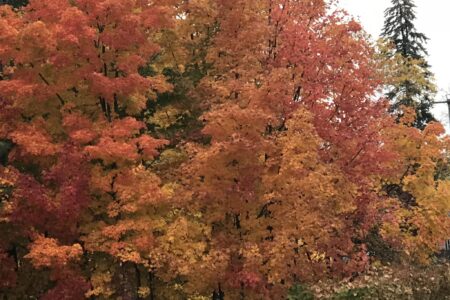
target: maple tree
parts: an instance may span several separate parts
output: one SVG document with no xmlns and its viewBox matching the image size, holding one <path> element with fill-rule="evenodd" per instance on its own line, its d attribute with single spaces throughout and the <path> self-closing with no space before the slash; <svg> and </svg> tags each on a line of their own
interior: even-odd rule
<svg viewBox="0 0 450 300">
<path fill-rule="evenodd" d="M 126 0 L 32 1 L 20 10 L 0 5 L 0 62 L 3 68 L 0 83 L 0 139 L 12 147 L 0 171 L 0 231 L 5 237 L 0 244 L 0 294 L 49 299 L 115 298 L 130 299 L 236 299 L 283 298 L 301 282 L 315 281 L 325 277 L 342 278 L 363 273 L 371 262 L 368 238 L 374 231 L 405 260 L 426 264 L 450 231 L 447 213 L 450 209 L 448 181 L 437 173 L 447 162 L 448 141 L 438 124 L 430 123 L 423 132 L 408 126 L 415 119 L 406 113 L 402 122 L 395 122 L 388 112 L 387 102 L 376 97 L 382 84 L 391 79 L 387 65 L 381 64 L 360 25 L 325 1 L 226 0 L 166 1 Z"/>
<path fill-rule="evenodd" d="M 158 45 L 150 38 L 165 27 L 170 27 L 171 6 L 166 0 L 160 3 L 140 1 L 55 1 L 51 2 L 31 1 L 20 15 L 7 6 L 1 6 L 2 38 L 1 60 L 4 66 L 5 80 L 0 81 L 2 102 L 2 138 L 13 142 L 14 148 L 9 157 L 11 166 L 6 170 L 15 174 L 14 187 L 4 219 L 21 229 L 16 233 L 24 238 L 34 235 L 36 231 L 63 244 L 55 243 L 48 247 L 38 239 L 28 246 L 14 237 L 6 247 L 30 247 L 30 254 L 19 259 L 29 258 L 35 267 L 45 267 L 52 270 L 50 280 L 58 283 L 45 294 L 44 298 L 57 299 L 75 286 L 79 295 L 84 295 L 90 288 L 76 264 L 47 264 L 45 256 L 54 256 L 63 261 L 68 254 L 64 244 L 77 242 L 84 257 L 90 253 L 103 251 L 109 246 L 106 252 L 124 261 L 132 260 L 124 246 L 94 243 L 96 234 L 84 234 L 83 228 L 96 228 L 102 239 L 118 239 L 122 233 L 136 228 L 127 221 L 127 216 L 117 217 L 119 213 L 132 214 L 147 204 L 143 200 L 133 205 L 128 203 L 135 197 L 152 196 L 157 203 L 161 199 L 152 193 L 159 190 L 159 180 L 144 169 L 135 175 L 147 180 L 143 190 L 134 196 L 120 190 L 121 178 L 140 168 L 143 160 L 153 160 L 157 153 L 156 149 L 166 144 L 165 140 L 150 137 L 145 131 L 145 124 L 136 118 L 154 94 L 172 88 L 162 76 L 142 76 L 138 70 L 150 57 L 158 52 Z M 94 218 L 99 215 L 105 220 L 97 225 Z M 65 280 L 67 272 L 75 274 L 69 282 Z M 16 268 L 20 274 L 19 262 Z"/>
</svg>

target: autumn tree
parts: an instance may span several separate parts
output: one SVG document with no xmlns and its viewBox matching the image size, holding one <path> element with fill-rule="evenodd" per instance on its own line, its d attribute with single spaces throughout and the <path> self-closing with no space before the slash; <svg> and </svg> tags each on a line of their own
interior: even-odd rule
<svg viewBox="0 0 450 300">
<path fill-rule="evenodd" d="M 442 125 L 434 122 L 429 124 L 423 131 L 409 127 L 414 121 L 415 115 L 413 109 L 402 108 L 405 112 L 400 125 L 395 127 L 387 128 L 385 135 L 389 141 L 389 146 L 394 148 L 399 160 L 390 167 L 396 170 L 392 176 L 383 178 L 383 192 L 389 199 L 383 208 L 387 213 L 382 217 L 390 220 L 381 227 L 381 233 L 397 249 L 405 253 L 414 260 L 426 263 L 437 250 L 436 245 L 442 245 L 442 237 L 448 235 L 449 226 L 448 213 L 450 206 L 448 195 L 449 191 L 448 180 L 442 179 L 439 175 L 441 166 L 448 164 L 448 150 L 449 142 L 448 137 L 441 138 L 445 131 Z"/>
<path fill-rule="evenodd" d="M 131 249 L 118 240 L 125 233 L 143 230 L 140 245 L 150 243 L 147 224 L 137 218 L 149 203 L 162 201 L 159 179 L 143 167 L 143 161 L 152 161 L 157 155 L 157 149 L 168 142 L 147 135 L 145 123 L 136 119 L 144 108 L 148 99 L 154 99 L 156 94 L 171 88 L 162 75 L 142 76 L 138 69 L 159 51 L 159 46 L 152 37 L 165 27 L 171 26 L 172 7 L 170 2 L 122 1 L 60 1 L 47 2 L 33 1 L 19 14 L 6 5 L 1 7 L 1 39 L 0 60 L 3 64 L 5 80 L 0 81 L 1 113 L 1 138 L 12 141 L 15 146 L 9 156 L 10 165 L 4 172 L 14 173 L 13 190 L 9 199 L 2 206 L 2 232 L 14 229 L 14 234 L 6 242 L 5 248 L 16 260 L 15 270 L 18 275 L 18 285 L 25 285 L 27 268 L 22 267 L 22 261 L 30 261 L 37 268 L 50 269 L 49 282 L 57 282 L 52 289 L 50 284 L 23 291 L 24 295 L 42 295 L 46 299 L 79 298 L 93 285 L 93 293 L 99 293 L 96 284 L 88 284 L 89 278 L 95 279 L 95 272 L 84 278 L 77 261 L 66 263 L 72 256 L 83 261 L 97 261 L 97 253 L 109 253 L 111 265 L 128 262 L 141 263 L 136 245 Z M 123 181 L 139 177 L 146 182 L 141 191 L 131 194 L 123 189 L 130 185 Z M 138 292 L 139 285 L 131 292 L 118 278 L 115 283 L 123 288 L 116 295 Z M 57 263 L 42 263 L 56 255 L 62 259 Z M 70 248 L 76 244 L 76 255 Z M 116 268 L 118 277 L 123 270 Z M 90 265 L 80 265 L 86 270 Z M 30 254 L 23 253 L 29 247 Z M 136 177 L 127 177 L 136 172 Z"/>
<path fill-rule="evenodd" d="M 216 278 L 236 297 L 264 291 L 270 294 L 282 293 L 283 287 L 297 281 L 323 276 L 328 272 L 336 274 L 347 274 L 363 269 L 368 262 L 367 252 L 363 241 L 370 228 L 376 224 L 378 194 L 374 188 L 379 183 L 376 178 L 384 175 L 382 164 L 392 160 L 392 154 L 381 146 L 383 141 L 380 131 L 385 126 L 392 126 L 383 102 L 374 102 L 372 96 L 379 84 L 371 59 L 373 50 L 364 41 L 360 26 L 354 22 L 342 23 L 340 14 L 327 15 L 327 7 L 324 2 L 247 3 L 221 3 L 220 30 L 214 40 L 208 56 L 213 66 L 208 76 L 203 79 L 197 91 L 199 97 L 204 97 L 211 107 L 202 118 L 207 122 L 203 132 L 211 137 L 211 144 L 187 149 L 196 156 L 185 167 L 191 178 L 187 186 L 203 204 L 202 212 L 213 229 L 213 243 L 228 262 Z M 316 196 L 327 203 L 319 209 L 317 203 Z M 322 216 L 322 224 L 323 231 L 314 226 Z M 339 208 L 331 205 L 331 201 L 347 204 Z M 284 131 L 293 130 L 283 144 Z M 304 143 L 311 143 L 311 147 L 302 151 L 300 147 Z M 340 201 L 333 190 L 338 190 L 341 183 Z M 302 181 L 310 168 L 311 178 Z M 208 272 L 214 275 L 218 273 L 216 266 Z M 291 118 L 302 124 L 296 128 Z M 286 186 L 292 177 L 292 190 Z M 323 183 L 316 192 L 313 187 Z"/>
</svg>

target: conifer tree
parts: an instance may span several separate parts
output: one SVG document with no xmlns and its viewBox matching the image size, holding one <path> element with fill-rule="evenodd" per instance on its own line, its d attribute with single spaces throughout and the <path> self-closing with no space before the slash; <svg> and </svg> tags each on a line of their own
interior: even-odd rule
<svg viewBox="0 0 450 300">
<path fill-rule="evenodd" d="M 416 121 L 413 126 L 423 129 L 425 125 L 434 119 L 430 111 L 435 93 L 435 86 L 433 80 L 433 75 L 426 60 L 428 53 L 425 47 L 428 38 L 424 34 L 417 31 L 414 24 L 416 18 L 415 9 L 416 6 L 413 0 L 392 0 L 392 6 L 385 10 L 385 21 L 382 33 L 382 37 L 391 42 L 394 49 L 391 55 L 401 59 L 403 65 L 399 74 L 400 80 L 390 87 L 387 96 L 392 102 L 392 112 L 401 114 L 400 107 L 403 105 L 414 108 L 416 112 Z"/>
<path fill-rule="evenodd" d="M 16 8 L 23 6 L 26 6 L 28 4 L 28 0 L 0 0 L 0 5 L 7 4 L 5 5 L 10 5 Z"/>
</svg>

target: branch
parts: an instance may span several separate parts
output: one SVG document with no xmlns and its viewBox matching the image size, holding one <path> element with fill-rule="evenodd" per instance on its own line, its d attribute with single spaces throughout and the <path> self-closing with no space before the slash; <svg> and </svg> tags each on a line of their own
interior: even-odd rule
<svg viewBox="0 0 450 300">
<path fill-rule="evenodd" d="M 50 84 L 46 78 L 40 73 L 38 73 L 39 76 L 42 80 L 47 86 L 50 86 Z M 56 95 L 60 102 L 63 107 L 65 103 L 65 100 L 61 97 L 59 93 L 56 93 Z"/>
</svg>

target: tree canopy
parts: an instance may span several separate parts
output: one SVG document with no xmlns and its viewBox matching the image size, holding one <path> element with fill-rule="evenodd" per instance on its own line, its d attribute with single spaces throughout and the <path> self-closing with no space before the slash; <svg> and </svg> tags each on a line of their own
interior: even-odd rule
<svg viewBox="0 0 450 300">
<path fill-rule="evenodd" d="M 329 278 L 346 278 L 362 274 L 375 259 L 370 241 L 375 237 L 405 262 L 428 264 L 450 233 L 450 183 L 443 174 L 448 161 L 449 142 L 440 123 L 430 122 L 423 131 L 411 127 L 416 115 L 406 106 L 399 121 L 390 115 L 388 102 L 378 96 L 386 77 L 361 26 L 324 0 L 199 0 L 193 1 L 171 0 L 33 0 L 22 9 L 0 6 L 0 62 L 2 66 L 0 85 L 0 139 L 10 145 L 4 165 L 0 167 L 0 295 L 7 297 L 53 299 L 211 299 L 282 299 L 300 283 Z"/>
</svg>

